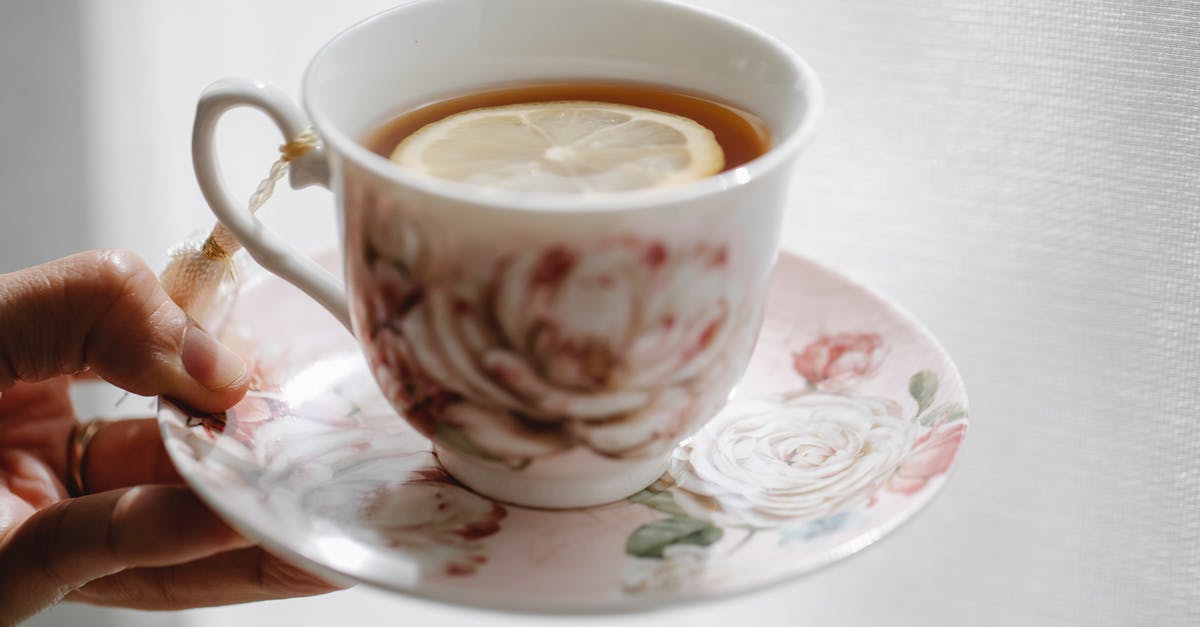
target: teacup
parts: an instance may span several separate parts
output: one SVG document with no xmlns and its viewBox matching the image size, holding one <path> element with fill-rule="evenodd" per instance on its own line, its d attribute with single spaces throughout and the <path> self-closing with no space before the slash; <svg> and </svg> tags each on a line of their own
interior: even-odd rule
<svg viewBox="0 0 1200 627">
<path fill-rule="evenodd" d="M 624 498 L 652 483 L 666 469 L 673 447 L 718 412 L 747 364 L 762 316 L 769 275 L 776 256 L 792 164 L 810 137 L 821 99 L 813 73 L 793 51 L 758 30 L 705 10 L 661 0 L 418 0 L 368 19 L 335 37 L 317 53 L 303 80 L 304 116 L 280 90 L 260 82 L 230 78 L 212 85 L 199 100 L 193 148 L 197 178 L 213 211 L 261 265 L 304 290 L 352 330 L 384 394 L 403 417 L 433 441 L 439 461 L 453 477 L 482 494 L 515 504 L 552 508 L 588 506 Z M 586 195 L 505 191 L 442 180 L 399 169 L 361 144 L 372 129 L 401 110 L 489 86 L 562 80 L 633 81 L 710 96 L 759 115 L 770 129 L 773 145 L 764 155 L 739 167 L 698 181 L 662 190 Z M 220 179 L 213 149 L 215 122 L 226 110 L 244 104 L 267 113 L 288 139 L 312 124 L 322 145 L 291 164 L 292 186 L 323 185 L 334 191 L 340 219 L 346 287 L 279 239 L 231 197 Z"/>
</svg>

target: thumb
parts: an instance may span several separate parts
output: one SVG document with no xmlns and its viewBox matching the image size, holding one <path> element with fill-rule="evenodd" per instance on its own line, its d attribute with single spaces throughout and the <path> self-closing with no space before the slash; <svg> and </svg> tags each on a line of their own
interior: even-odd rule
<svg viewBox="0 0 1200 627">
<path fill-rule="evenodd" d="M 69 593 L 93 580 L 131 568 L 163 566 L 188 562 L 249 545 L 247 541 L 222 522 L 184 486 L 141 486 L 64 500 L 33 514 L 0 541 L 0 615 L 0 625 L 14 624 L 61 600 Z"/>
<path fill-rule="evenodd" d="M 121 251 L 89 251 L 0 277 L 0 392 L 18 381 L 33 382 L 89 368 L 110 383 L 142 396 L 165 395 L 204 411 L 219 411 L 232 405 L 244 394 L 248 379 L 245 365 L 239 357 L 203 330 L 171 301 L 146 263 L 132 253 Z"/>
</svg>

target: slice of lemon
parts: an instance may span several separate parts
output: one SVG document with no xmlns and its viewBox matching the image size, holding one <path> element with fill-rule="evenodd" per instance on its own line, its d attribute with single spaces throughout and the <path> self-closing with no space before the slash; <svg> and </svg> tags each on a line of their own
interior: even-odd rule
<svg viewBox="0 0 1200 627">
<path fill-rule="evenodd" d="M 646 108 L 598 102 L 558 101 L 480 108 L 458 113 L 422 127 L 399 144 L 390 157 L 396 165 L 439 178 L 508 190 L 582 194 L 643 190 L 677 185 L 715 174 L 724 168 L 724 154 L 711 130 L 688 118 Z"/>
</svg>

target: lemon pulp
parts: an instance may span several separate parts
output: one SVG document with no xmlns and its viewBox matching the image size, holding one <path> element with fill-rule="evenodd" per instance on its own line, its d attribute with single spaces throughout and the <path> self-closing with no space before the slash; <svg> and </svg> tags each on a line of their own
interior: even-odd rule
<svg viewBox="0 0 1200 627">
<path fill-rule="evenodd" d="M 634 191 L 679 185 L 721 172 L 726 160 L 713 132 L 689 118 L 642 107 L 590 101 L 555 101 L 480 108 L 458 113 L 422 127 L 397 145 L 390 158 L 397 166 L 433 177 L 506 190 L 581 194 Z"/>
</svg>

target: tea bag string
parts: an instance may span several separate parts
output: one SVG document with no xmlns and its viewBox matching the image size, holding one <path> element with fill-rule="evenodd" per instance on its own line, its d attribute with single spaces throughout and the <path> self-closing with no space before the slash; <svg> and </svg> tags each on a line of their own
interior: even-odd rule
<svg viewBox="0 0 1200 627">
<path fill-rule="evenodd" d="M 258 185 L 249 198 L 248 209 L 253 215 L 270 199 L 278 182 L 288 171 L 289 163 L 306 154 L 318 145 L 319 140 L 314 130 L 309 127 L 279 147 L 280 157 L 273 163 L 267 176 Z M 217 262 L 226 260 L 242 248 L 241 244 L 225 226 L 218 222 L 204 243 L 202 249 L 205 256 Z"/>
<path fill-rule="evenodd" d="M 236 293 L 236 275 L 234 271 L 234 256 L 242 247 L 234 235 L 219 221 L 206 237 L 189 239 L 175 246 L 169 253 L 170 261 L 160 277 L 164 289 L 176 304 L 201 325 L 212 330 L 219 326 Z M 308 153 L 319 145 L 319 138 L 310 126 L 279 147 L 280 157 L 273 163 L 267 176 L 258 185 L 249 198 L 248 209 L 252 214 L 257 212 L 273 194 L 276 185 L 288 171 L 290 163 Z"/>
</svg>

